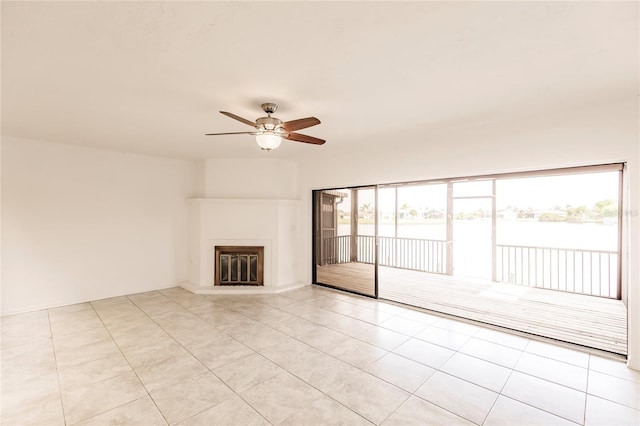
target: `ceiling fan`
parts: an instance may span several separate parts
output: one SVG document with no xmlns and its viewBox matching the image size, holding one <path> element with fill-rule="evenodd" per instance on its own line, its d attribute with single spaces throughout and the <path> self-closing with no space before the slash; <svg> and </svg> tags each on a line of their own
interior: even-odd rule
<svg viewBox="0 0 640 426">
<path fill-rule="evenodd" d="M 278 147 L 283 139 L 299 142 L 321 145 L 325 143 L 325 140 L 298 133 L 294 131 L 314 126 L 320 124 L 320 120 L 314 117 L 310 117 L 284 122 L 277 118 L 271 116 L 277 109 L 277 104 L 273 103 L 263 103 L 261 106 L 267 117 L 262 117 L 253 122 L 226 111 L 220 111 L 220 113 L 255 128 L 254 131 L 244 132 L 211 133 L 206 136 L 215 135 L 250 134 L 256 136 L 256 141 L 262 150 L 269 151 Z"/>
</svg>

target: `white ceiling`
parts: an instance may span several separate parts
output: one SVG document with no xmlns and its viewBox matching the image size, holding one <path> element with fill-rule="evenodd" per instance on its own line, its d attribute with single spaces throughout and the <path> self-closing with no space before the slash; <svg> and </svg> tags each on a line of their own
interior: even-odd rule
<svg viewBox="0 0 640 426">
<path fill-rule="evenodd" d="M 15 136 L 177 158 L 264 157 L 294 159 L 322 153 L 345 154 L 392 141 L 398 146 L 429 142 L 427 136 L 447 128 L 573 108 L 577 105 L 638 95 L 638 3 L 576 2 L 71 2 L 2 2 L 2 133 Z M 328 140 L 322 147 L 285 141 L 280 149 L 268 154 L 260 151 L 251 136 L 205 137 L 206 132 L 245 131 L 247 127 L 218 113 L 222 109 L 252 120 L 263 115 L 259 104 L 270 100 L 281 105 L 276 115 L 284 121 L 314 115 L 323 123 L 301 132 Z"/>
</svg>

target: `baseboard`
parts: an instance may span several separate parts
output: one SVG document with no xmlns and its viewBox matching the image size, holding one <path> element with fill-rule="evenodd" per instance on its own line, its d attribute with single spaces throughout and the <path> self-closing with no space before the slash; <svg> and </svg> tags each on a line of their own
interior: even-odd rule
<svg viewBox="0 0 640 426">
<path fill-rule="evenodd" d="M 56 301 L 49 303 L 18 308 L 11 309 L 0 313 L 0 317 L 2 317 L 27 313 L 43 310 L 53 309 L 62 307 L 75 305 L 79 304 L 95 302 L 103 300 L 121 297 L 125 297 L 143 293 L 165 290 L 176 287 L 175 283 L 162 287 L 132 292 L 128 292 L 121 294 L 119 293 L 111 295 L 88 299 L 84 298 L 72 301 Z"/>
<path fill-rule="evenodd" d="M 188 281 L 184 281 L 178 284 L 181 287 L 195 294 L 209 295 L 214 294 L 225 294 L 229 295 L 240 294 L 278 294 L 307 286 L 307 284 L 296 282 L 283 287 L 273 288 L 261 286 L 208 286 L 206 287 L 197 285 Z"/>
<path fill-rule="evenodd" d="M 275 293 L 278 294 L 298 289 L 309 286 L 311 284 L 298 282 L 299 283 L 293 283 L 285 287 L 276 289 Z"/>
</svg>

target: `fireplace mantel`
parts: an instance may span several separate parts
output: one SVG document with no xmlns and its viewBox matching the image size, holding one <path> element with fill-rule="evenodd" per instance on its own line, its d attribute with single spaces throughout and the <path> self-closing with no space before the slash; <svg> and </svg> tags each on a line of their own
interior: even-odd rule
<svg viewBox="0 0 640 426">
<path fill-rule="evenodd" d="M 181 283 L 182 287 L 198 294 L 244 294 L 276 293 L 303 286 L 295 255 L 299 250 L 299 215 L 300 201 L 279 199 L 244 199 L 198 198 L 189 200 L 190 212 L 190 281 Z M 215 246 L 264 246 L 264 286 L 214 286 Z"/>
</svg>

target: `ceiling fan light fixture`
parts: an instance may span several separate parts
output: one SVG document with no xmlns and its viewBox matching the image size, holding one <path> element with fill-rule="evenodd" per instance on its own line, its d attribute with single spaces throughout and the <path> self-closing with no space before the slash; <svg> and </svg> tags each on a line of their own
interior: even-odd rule
<svg viewBox="0 0 640 426">
<path fill-rule="evenodd" d="M 263 150 L 269 151 L 277 148 L 280 146 L 282 139 L 279 135 L 271 133 L 262 133 L 257 135 L 256 136 L 256 141 L 259 147 Z"/>
<path fill-rule="evenodd" d="M 284 122 L 278 118 L 270 116 L 277 109 L 277 105 L 272 103 L 266 103 L 262 105 L 263 111 L 267 113 L 267 117 L 260 117 L 253 122 L 244 118 L 225 111 L 220 111 L 221 114 L 240 122 L 253 128 L 253 131 L 239 132 L 211 133 L 204 134 L 208 136 L 235 135 L 236 134 L 248 134 L 256 136 L 256 142 L 262 150 L 270 151 L 279 147 L 283 138 L 289 141 L 320 145 L 324 144 L 325 140 L 296 132 L 296 131 L 314 126 L 320 124 L 320 120 L 314 117 L 308 117 Z"/>
</svg>

